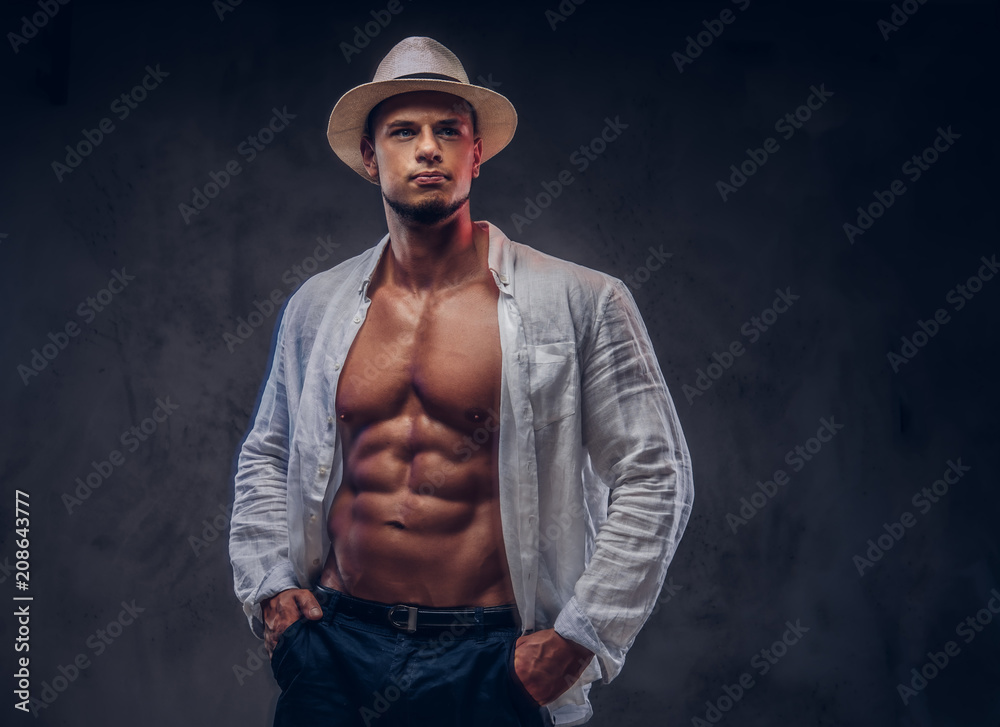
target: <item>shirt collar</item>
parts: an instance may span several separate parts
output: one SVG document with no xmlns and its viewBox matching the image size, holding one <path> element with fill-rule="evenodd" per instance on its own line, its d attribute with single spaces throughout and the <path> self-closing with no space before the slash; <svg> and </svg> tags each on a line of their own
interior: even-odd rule
<svg viewBox="0 0 1000 727">
<path fill-rule="evenodd" d="M 472 224 L 487 227 L 489 236 L 488 267 L 494 275 L 494 279 L 499 289 L 508 294 L 513 294 L 513 278 L 510 267 L 509 248 L 509 238 L 498 228 L 489 221 L 477 221 Z M 365 270 L 365 274 L 358 288 L 358 293 L 363 295 L 380 260 L 388 244 L 390 233 L 386 233 L 373 249 Z"/>
</svg>

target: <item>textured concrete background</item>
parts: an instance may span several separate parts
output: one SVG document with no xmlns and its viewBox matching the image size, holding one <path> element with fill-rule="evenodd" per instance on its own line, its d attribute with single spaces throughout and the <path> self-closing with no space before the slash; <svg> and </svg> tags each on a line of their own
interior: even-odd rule
<svg viewBox="0 0 1000 727">
<path fill-rule="evenodd" d="M 673 2 L 660 7 L 590 0 L 550 28 L 557 2 L 510 5 L 409 2 L 348 64 L 340 47 L 385 4 L 244 1 L 221 17 L 209 0 L 167 3 L 68 3 L 26 43 L 9 40 L 0 51 L 3 115 L 0 232 L 3 399 L 0 599 L 15 597 L 14 490 L 29 492 L 32 696 L 51 699 L 35 718 L 14 712 L 4 724 L 268 725 L 278 691 L 233 594 L 227 544 L 233 465 L 268 363 L 276 312 L 237 345 L 225 338 L 275 290 L 287 295 L 322 238 L 339 245 L 322 269 L 372 246 L 386 231 L 379 193 L 338 161 L 324 139 L 328 111 L 345 89 L 369 79 L 381 55 L 407 34 L 436 37 L 516 104 L 521 124 L 511 145 L 486 165 L 472 192 L 473 218 L 491 220 L 515 240 L 630 280 L 678 409 L 694 462 L 697 502 L 658 608 L 637 639 L 620 678 L 593 691 L 594 725 L 939 725 L 981 727 L 1000 724 L 1000 626 L 986 607 L 1000 579 L 997 539 L 997 315 L 1000 279 L 986 281 L 959 311 L 952 292 L 997 253 L 996 3 L 928 2 L 894 30 L 889 2 Z M 233 158 L 243 169 L 202 212 L 186 221 L 178 208 Z M 725 202 L 716 185 L 770 136 L 780 148 Z M 853 243 L 842 228 L 897 178 L 907 190 Z M 0 631 L 5 714 L 12 711 L 16 622 L 3 604 Z M 896 372 L 888 357 L 940 308 L 950 319 Z M 237 147 L 284 106 L 295 117 L 252 162 Z M 734 21 L 680 72 L 674 56 L 727 7 Z M 514 217 L 564 169 L 575 179 L 536 220 L 521 226 Z M 60 174 L 52 167 L 107 116 L 115 126 L 76 168 Z M 584 172 L 570 159 L 600 133 L 608 117 L 628 126 Z M 940 127 L 960 135 L 914 182 L 901 166 L 934 143 Z M 914 517 L 901 539 L 860 575 L 857 561 L 907 511 Z M 774 124 L 807 102 L 813 85 L 833 94 L 786 140 Z M 751 343 L 749 323 L 771 305 L 779 288 L 799 298 Z M 167 75 L 122 119 L 120 101 L 157 63 Z M 794 454 L 831 417 L 844 427 L 796 470 Z M 37 2 L 12 0 L 0 11 L 0 31 L 18 33 Z M 780 468 L 790 477 L 756 514 L 740 507 Z M 913 675 L 951 640 L 959 651 L 923 688 Z M 959 459 L 969 470 L 936 501 L 917 499 Z M 763 654 L 797 620 L 807 630 L 771 664 Z M 725 370 L 706 368 L 737 340 L 746 350 Z M 115 273 L 133 277 L 119 294 L 102 293 Z M 644 270 L 651 248 L 667 258 L 657 270 Z M 100 486 L 71 501 L 87 474 Z M 118 465 L 100 465 L 117 448 Z"/>
</svg>

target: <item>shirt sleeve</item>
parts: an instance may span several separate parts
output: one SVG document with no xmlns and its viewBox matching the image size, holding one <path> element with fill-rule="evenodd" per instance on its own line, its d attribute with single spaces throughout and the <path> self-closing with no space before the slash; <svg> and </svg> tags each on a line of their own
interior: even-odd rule
<svg viewBox="0 0 1000 727">
<path fill-rule="evenodd" d="M 557 633 L 592 650 L 599 660 L 603 683 L 610 683 L 622 669 L 627 651 L 651 613 L 664 582 L 668 566 L 687 525 L 694 497 L 691 459 L 672 400 L 658 364 L 647 331 L 631 293 L 621 280 L 614 280 L 581 366 L 583 445 L 589 453 L 594 470 L 611 490 L 606 520 L 597 533 L 593 555 L 553 626 Z"/>
<path fill-rule="evenodd" d="M 270 369 L 253 425 L 240 451 L 234 483 L 234 497 L 229 546 L 236 595 L 242 603 L 253 633 L 261 639 L 264 635 L 260 601 L 284 590 L 299 587 L 288 553 L 289 543 L 286 509 L 289 442 L 289 411 L 285 382 L 285 344 L 287 315 L 282 315 Z"/>
</svg>

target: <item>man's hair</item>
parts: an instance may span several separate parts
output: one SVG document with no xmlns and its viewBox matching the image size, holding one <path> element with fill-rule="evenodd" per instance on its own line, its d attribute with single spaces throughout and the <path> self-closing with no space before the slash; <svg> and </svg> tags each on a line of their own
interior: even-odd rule
<svg viewBox="0 0 1000 727">
<path fill-rule="evenodd" d="M 474 137 L 478 135 L 478 124 L 476 111 L 473 105 L 464 99 L 459 99 L 452 108 L 459 111 L 466 111 L 471 115 Z M 380 107 L 388 98 L 381 102 L 372 108 L 366 119 L 365 126 L 365 133 L 370 139 L 374 140 L 372 129 L 372 123 Z"/>
</svg>

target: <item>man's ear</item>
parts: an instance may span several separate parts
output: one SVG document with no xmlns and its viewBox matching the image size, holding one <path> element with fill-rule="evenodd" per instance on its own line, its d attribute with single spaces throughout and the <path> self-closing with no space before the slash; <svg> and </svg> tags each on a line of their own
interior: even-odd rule
<svg viewBox="0 0 1000 727">
<path fill-rule="evenodd" d="M 378 182 L 378 176 L 377 161 L 373 141 L 366 135 L 362 135 L 360 142 L 360 150 L 364 165 L 371 179 Z"/>
<path fill-rule="evenodd" d="M 477 137 L 474 142 L 474 160 L 472 174 L 473 178 L 478 178 L 481 164 L 482 152 L 482 137 Z"/>
</svg>

